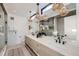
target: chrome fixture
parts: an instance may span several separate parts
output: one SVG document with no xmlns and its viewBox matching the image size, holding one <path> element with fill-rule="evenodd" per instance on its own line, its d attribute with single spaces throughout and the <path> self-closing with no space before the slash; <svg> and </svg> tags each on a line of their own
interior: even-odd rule
<svg viewBox="0 0 79 59">
<path fill-rule="evenodd" d="M 43 35 L 46 36 L 48 35 L 44 32 L 40 32 L 36 34 L 38 35 L 36 36 L 37 38 L 43 36 Z"/>
<path fill-rule="evenodd" d="M 65 44 L 66 42 L 63 38 L 67 36 L 65 33 L 65 35 L 61 35 L 57 34 L 56 40 L 55 38 L 56 43 L 60 43 Z"/>
</svg>

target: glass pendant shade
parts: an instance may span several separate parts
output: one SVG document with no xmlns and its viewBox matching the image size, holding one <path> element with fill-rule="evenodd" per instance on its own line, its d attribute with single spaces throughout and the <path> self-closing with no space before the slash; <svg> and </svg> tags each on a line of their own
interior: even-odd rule
<svg viewBox="0 0 79 59">
<path fill-rule="evenodd" d="M 61 8 L 61 9 L 59 13 L 61 16 L 66 16 L 68 13 L 68 11 L 66 7 L 65 7 Z"/>
<path fill-rule="evenodd" d="M 64 5 L 60 3 L 55 3 L 53 6 L 53 10 L 57 12 L 59 12 L 59 11 Z"/>
<path fill-rule="evenodd" d="M 68 14 L 68 10 L 67 9 L 64 5 L 65 4 L 59 3 L 55 3 L 52 8 L 53 10 L 54 11 L 60 14 L 60 16 L 64 16 Z"/>
</svg>

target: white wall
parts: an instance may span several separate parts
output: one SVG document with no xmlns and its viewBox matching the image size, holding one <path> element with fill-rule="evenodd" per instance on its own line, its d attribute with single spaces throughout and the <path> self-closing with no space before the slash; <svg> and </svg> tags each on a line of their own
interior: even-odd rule
<svg viewBox="0 0 79 59">
<path fill-rule="evenodd" d="M 24 41 L 25 39 L 24 40 L 25 31 L 26 27 L 25 29 L 26 25 L 26 20 L 28 20 L 24 17 L 19 16 L 9 13 L 8 16 L 8 44 L 9 46 L 13 45 L 18 44 Z M 14 21 L 13 23 L 11 19 L 10 18 L 10 17 L 14 17 Z M 16 33 L 11 31 L 14 30 L 16 31 Z"/>
<path fill-rule="evenodd" d="M 39 27 L 38 20 L 37 19 L 33 19 L 32 23 L 31 24 L 32 27 L 31 32 L 33 32 L 35 35 L 35 32 L 39 31 Z"/>
<path fill-rule="evenodd" d="M 76 15 L 72 16 L 66 17 L 64 19 L 64 30 L 65 34 L 67 34 L 70 39 L 73 40 L 77 40 L 76 36 L 77 38 L 77 26 L 76 19 L 77 21 Z"/>
<path fill-rule="evenodd" d="M 77 26 L 77 39 L 79 42 L 79 3 L 77 3 L 76 7 L 77 9 L 77 13 L 76 11 L 77 15 L 77 20 L 76 18 L 77 22 L 76 20 Z"/>
<path fill-rule="evenodd" d="M 60 35 L 63 35 L 64 33 L 64 18 L 57 18 L 57 30 Z"/>
</svg>

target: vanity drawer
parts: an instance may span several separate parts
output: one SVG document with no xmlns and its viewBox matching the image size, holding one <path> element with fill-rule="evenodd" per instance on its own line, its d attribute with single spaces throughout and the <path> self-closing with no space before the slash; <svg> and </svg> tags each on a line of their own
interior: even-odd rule
<svg viewBox="0 0 79 59">
<path fill-rule="evenodd" d="M 25 44 L 26 42 L 29 46 L 30 41 L 28 37 L 25 38 Z"/>
<path fill-rule="evenodd" d="M 38 47 L 36 42 L 34 41 L 35 40 L 29 39 L 24 43 L 28 44 L 28 45 L 38 56 L 37 47 Z"/>
</svg>

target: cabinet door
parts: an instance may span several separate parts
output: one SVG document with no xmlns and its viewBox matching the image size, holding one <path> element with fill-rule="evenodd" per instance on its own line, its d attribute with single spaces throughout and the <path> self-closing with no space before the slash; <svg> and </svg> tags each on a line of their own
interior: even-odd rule
<svg viewBox="0 0 79 59">
<path fill-rule="evenodd" d="M 28 44 L 28 45 L 38 56 L 37 49 L 37 45 L 35 41 L 27 37 L 26 38 L 25 43 Z"/>
<path fill-rule="evenodd" d="M 35 44 L 34 45 L 35 42 L 31 39 L 27 37 L 26 38 L 25 43 L 27 44 L 32 48 L 33 48 Z"/>
<path fill-rule="evenodd" d="M 31 46 L 34 51 L 39 55 L 38 51 L 39 45 L 35 40 L 32 40 L 31 43 L 32 43 Z"/>
<path fill-rule="evenodd" d="M 27 37 L 25 37 L 25 43 L 29 45 L 29 38 Z"/>
</svg>

